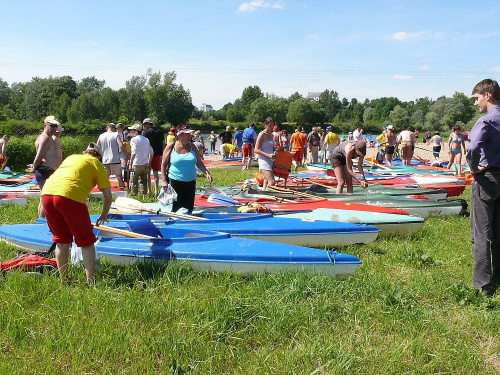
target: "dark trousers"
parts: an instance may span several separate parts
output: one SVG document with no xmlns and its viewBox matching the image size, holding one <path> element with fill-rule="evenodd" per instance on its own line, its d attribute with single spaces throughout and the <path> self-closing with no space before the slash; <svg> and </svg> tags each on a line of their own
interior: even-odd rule
<svg viewBox="0 0 500 375">
<path fill-rule="evenodd" d="M 190 212 L 192 212 L 194 207 L 195 194 L 196 190 L 196 180 L 194 180 L 187 182 L 170 179 L 169 183 L 176 192 L 178 196 L 176 201 L 173 203 L 172 210 L 173 212 L 177 211 L 181 207 L 185 208 Z"/>
<path fill-rule="evenodd" d="M 471 240 L 473 244 L 474 270 L 473 268 L 472 286 L 479 289 L 485 286 L 489 286 L 500 277 L 500 171 L 487 171 L 475 175 L 471 190 L 471 215 L 470 219 L 471 235 Z"/>
</svg>

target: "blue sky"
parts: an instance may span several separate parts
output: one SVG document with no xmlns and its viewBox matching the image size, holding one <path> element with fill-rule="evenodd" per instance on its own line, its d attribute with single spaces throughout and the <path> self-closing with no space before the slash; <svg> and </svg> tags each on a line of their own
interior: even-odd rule
<svg viewBox="0 0 500 375">
<path fill-rule="evenodd" d="M 245 86 L 258 85 L 263 91 L 286 97 L 296 91 L 305 96 L 310 91 L 336 90 L 341 97 L 364 99 L 393 95 L 405 101 L 426 96 L 434 98 L 459 91 L 469 94 L 475 83 L 484 78 L 500 79 L 500 1 L 434 1 L 286 1 L 267 0 L 229 1 L 92 1 L 0 1 L 0 77 L 8 82 L 29 81 L 33 76 L 70 75 L 76 80 L 92 75 L 105 80 L 107 85 L 115 89 L 122 87 L 131 76 L 145 74 L 148 67 L 156 71 L 176 71 L 179 83 L 190 89 L 195 105 L 212 104 L 216 109 L 238 98 Z"/>
</svg>

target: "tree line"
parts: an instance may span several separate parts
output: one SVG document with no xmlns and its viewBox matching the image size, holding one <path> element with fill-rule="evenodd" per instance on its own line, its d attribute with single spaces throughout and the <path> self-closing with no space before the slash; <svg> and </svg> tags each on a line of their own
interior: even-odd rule
<svg viewBox="0 0 500 375">
<path fill-rule="evenodd" d="M 360 102 L 356 99 L 341 98 L 336 91 L 327 89 L 320 94 L 318 100 L 309 100 L 296 92 L 286 98 L 263 92 L 258 86 L 249 86 L 244 89 L 240 97 L 216 111 L 202 112 L 193 105 L 190 91 L 176 82 L 176 72 L 159 73 L 148 70 L 144 76 L 134 76 L 125 82 L 125 87 L 115 90 L 105 86 L 105 81 L 92 76 L 76 81 L 69 76 L 43 78 L 35 77 L 29 82 L 9 84 L 0 77 L 0 121 L 13 119 L 37 122 L 49 114 L 55 115 L 60 121 L 78 124 L 117 122 L 129 124 L 150 116 L 156 123 L 176 125 L 194 119 L 205 121 L 250 122 L 263 122 L 266 117 L 272 116 L 279 125 L 286 122 L 301 125 L 310 125 L 330 123 L 340 131 L 348 130 L 359 123 L 374 131 L 379 130 L 381 126 L 391 123 L 400 131 L 410 125 L 422 130 L 434 130 L 447 131 L 456 124 L 470 128 L 479 115 L 474 106 L 471 98 L 462 93 L 457 92 L 451 97 L 442 96 L 434 100 L 427 97 L 405 102 L 395 97 L 384 97 Z"/>
</svg>

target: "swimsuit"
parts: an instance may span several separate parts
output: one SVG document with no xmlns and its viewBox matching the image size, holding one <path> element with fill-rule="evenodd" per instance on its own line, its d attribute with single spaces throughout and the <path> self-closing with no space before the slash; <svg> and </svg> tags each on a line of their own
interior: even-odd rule
<svg viewBox="0 0 500 375">
<path fill-rule="evenodd" d="M 459 145 L 459 147 L 458 149 L 450 148 L 450 151 L 454 153 L 454 154 L 458 154 L 461 153 L 461 149 L 460 145 L 462 142 L 462 136 L 460 133 L 457 138 L 454 134 L 452 137 L 452 143 L 455 143 Z"/>
</svg>

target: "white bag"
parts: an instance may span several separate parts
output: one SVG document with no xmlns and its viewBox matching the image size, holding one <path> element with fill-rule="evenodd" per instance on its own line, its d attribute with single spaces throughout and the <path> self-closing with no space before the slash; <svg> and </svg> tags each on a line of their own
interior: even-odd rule
<svg viewBox="0 0 500 375">
<path fill-rule="evenodd" d="M 70 257 L 71 263 L 75 265 L 79 265 L 83 266 L 83 263 L 82 248 L 77 246 L 73 241 L 70 251 Z M 98 268 L 99 262 L 100 261 L 98 256 L 97 251 L 95 251 L 96 269 Z"/>
<path fill-rule="evenodd" d="M 166 189 L 162 189 L 157 198 L 158 202 L 164 206 L 166 206 L 170 205 L 175 201 L 176 201 L 178 196 L 176 192 L 169 183 Z"/>
</svg>

